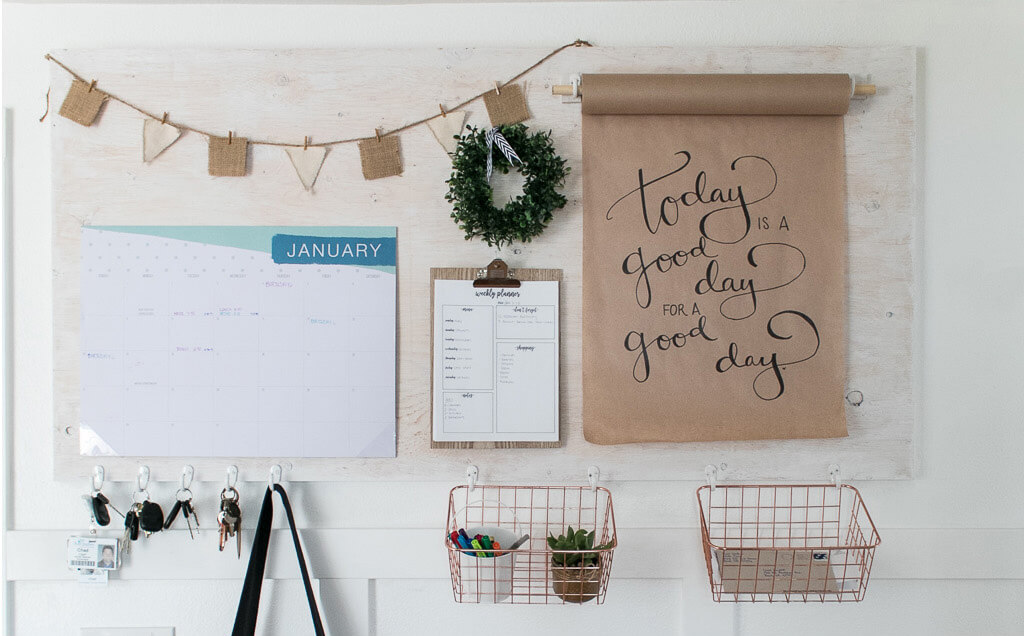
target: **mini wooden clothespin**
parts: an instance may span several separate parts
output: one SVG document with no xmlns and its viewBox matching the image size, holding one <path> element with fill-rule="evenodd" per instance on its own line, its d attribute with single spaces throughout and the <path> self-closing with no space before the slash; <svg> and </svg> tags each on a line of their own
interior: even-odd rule
<svg viewBox="0 0 1024 636">
<path fill-rule="evenodd" d="M 375 129 L 375 133 L 376 137 L 378 143 L 381 143 L 382 139 L 382 135 L 381 134 L 380 129 Z"/>
<path fill-rule="evenodd" d="M 232 144 L 233 136 L 233 132 L 231 131 L 229 131 L 227 139 L 228 140 L 228 144 L 230 145 Z"/>
<path fill-rule="evenodd" d="M 502 94 L 500 92 L 499 83 L 496 81 L 494 81 L 494 83 L 495 93 L 498 95 Z"/>
<path fill-rule="evenodd" d="M 168 116 L 168 112 L 165 111 L 163 114 L 162 121 L 161 119 L 161 124 L 166 124 L 167 122 Z"/>
<path fill-rule="evenodd" d="M 446 118 L 447 117 L 447 113 L 443 105 L 439 103 L 439 107 L 442 117 Z"/>
<path fill-rule="evenodd" d="M 94 89 L 97 82 L 94 78 L 90 83 L 88 92 L 90 92 L 91 93 Z"/>
<path fill-rule="evenodd" d="M 304 141 L 303 150 L 307 150 L 308 149 L 309 137 L 310 136 L 304 136 Z"/>
</svg>

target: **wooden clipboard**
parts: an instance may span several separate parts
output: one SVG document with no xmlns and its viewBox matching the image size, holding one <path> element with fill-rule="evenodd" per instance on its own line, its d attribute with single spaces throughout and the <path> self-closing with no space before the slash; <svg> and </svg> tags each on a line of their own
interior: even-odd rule
<svg viewBox="0 0 1024 636">
<path fill-rule="evenodd" d="M 518 287 L 521 281 L 559 281 L 559 296 L 561 296 L 562 269 L 510 269 L 506 263 L 500 259 L 495 259 L 485 268 L 430 268 L 430 320 L 431 328 L 430 351 L 431 364 L 430 371 L 430 424 L 431 448 L 440 449 L 493 449 L 516 448 L 559 448 L 564 438 L 561 399 L 558 406 L 559 414 L 559 440 L 551 442 L 537 442 L 437 441 L 433 439 L 434 383 L 434 280 L 461 280 L 474 281 L 474 287 Z M 561 383 L 562 340 L 559 336 L 559 382 Z M 562 324 L 559 319 L 559 331 Z"/>
</svg>

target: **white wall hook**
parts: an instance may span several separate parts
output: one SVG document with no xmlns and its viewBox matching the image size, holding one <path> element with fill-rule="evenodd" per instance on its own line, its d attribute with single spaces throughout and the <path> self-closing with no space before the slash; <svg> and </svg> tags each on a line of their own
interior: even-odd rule
<svg viewBox="0 0 1024 636">
<path fill-rule="evenodd" d="M 830 479 L 835 485 L 837 489 L 841 487 L 842 484 L 840 472 L 840 468 L 838 464 L 831 464 L 828 469 Z"/>
<path fill-rule="evenodd" d="M 268 488 L 273 491 L 275 485 L 281 482 L 283 475 L 283 467 L 279 464 L 275 464 L 270 467 L 269 473 Z"/>
<path fill-rule="evenodd" d="M 150 469 L 147 465 L 140 465 L 138 472 L 137 481 L 138 491 L 147 491 L 151 474 Z"/>
<path fill-rule="evenodd" d="M 715 466 L 710 464 L 705 467 L 705 473 L 707 482 L 710 487 L 711 492 L 715 491 L 718 479 L 718 468 Z"/>
<path fill-rule="evenodd" d="M 469 465 L 466 470 L 466 475 L 468 483 L 469 492 L 473 492 L 479 475 L 479 471 L 477 465 Z"/>
<path fill-rule="evenodd" d="M 588 467 L 587 475 L 590 486 L 592 492 L 596 492 L 598 482 L 600 478 L 600 470 L 598 466 L 594 465 Z"/>
<path fill-rule="evenodd" d="M 236 465 L 231 465 L 227 467 L 226 476 L 226 489 L 230 489 L 235 488 L 238 480 L 238 469 Z"/>
<path fill-rule="evenodd" d="M 103 465 L 94 466 L 91 478 L 91 483 L 93 491 L 98 493 L 102 488 L 105 478 L 105 471 Z"/>
<path fill-rule="evenodd" d="M 191 465 L 184 465 L 182 471 L 180 482 L 180 487 L 182 491 L 189 490 L 194 478 L 194 467 Z"/>
</svg>

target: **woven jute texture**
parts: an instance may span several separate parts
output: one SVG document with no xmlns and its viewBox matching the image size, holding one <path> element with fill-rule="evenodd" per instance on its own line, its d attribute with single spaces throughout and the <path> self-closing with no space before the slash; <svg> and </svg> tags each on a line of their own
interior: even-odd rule
<svg viewBox="0 0 1024 636">
<path fill-rule="evenodd" d="M 516 84 L 509 84 L 500 88 L 500 92 L 491 91 L 484 95 L 484 101 L 492 126 L 510 125 L 524 121 L 530 117 L 525 98 L 520 85 Z"/>
<path fill-rule="evenodd" d="M 367 180 L 371 180 L 403 174 L 399 139 L 398 135 L 389 135 L 384 137 L 364 140 L 358 143 L 363 176 Z"/>
<path fill-rule="evenodd" d="M 234 137 L 230 139 L 226 137 L 211 137 L 209 142 L 208 171 L 211 176 L 246 176 L 247 148 L 248 142 L 246 138 Z"/>
<path fill-rule="evenodd" d="M 80 80 L 74 80 L 61 106 L 59 114 L 64 117 L 84 126 L 90 126 L 96 118 L 107 95 L 97 89 L 89 90 L 90 85 Z"/>
</svg>

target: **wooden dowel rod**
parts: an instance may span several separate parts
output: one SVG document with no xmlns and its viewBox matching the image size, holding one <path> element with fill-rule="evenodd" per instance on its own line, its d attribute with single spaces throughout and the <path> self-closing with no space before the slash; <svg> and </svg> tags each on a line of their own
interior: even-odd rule
<svg viewBox="0 0 1024 636">
<path fill-rule="evenodd" d="M 875 84 L 856 84 L 854 91 L 854 96 L 871 96 L 876 94 L 877 90 Z M 573 95 L 573 85 L 552 85 L 552 95 L 559 96 L 569 96 Z M 582 95 L 582 85 L 578 91 L 577 95 Z"/>
</svg>

